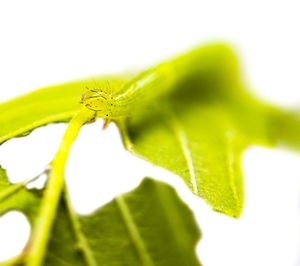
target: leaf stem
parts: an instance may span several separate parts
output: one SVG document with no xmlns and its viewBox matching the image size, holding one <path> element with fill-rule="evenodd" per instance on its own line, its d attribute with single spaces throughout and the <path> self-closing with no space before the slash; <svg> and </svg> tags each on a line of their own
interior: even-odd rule
<svg viewBox="0 0 300 266">
<path fill-rule="evenodd" d="M 64 174 L 66 162 L 72 145 L 78 134 L 82 126 L 93 118 L 94 112 L 86 109 L 82 109 L 72 118 L 64 135 L 55 157 L 51 165 L 52 169 L 50 173 L 45 192 L 41 205 L 41 208 L 33 228 L 33 233 L 26 250 L 26 266 L 38 266 L 42 265 L 45 252 L 49 238 L 59 202 L 64 186 Z"/>
</svg>

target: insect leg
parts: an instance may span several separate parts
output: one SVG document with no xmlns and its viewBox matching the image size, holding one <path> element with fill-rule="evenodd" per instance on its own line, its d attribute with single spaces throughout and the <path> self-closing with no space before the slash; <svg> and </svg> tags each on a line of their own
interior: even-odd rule
<svg viewBox="0 0 300 266">
<path fill-rule="evenodd" d="M 104 119 L 104 123 L 102 129 L 105 130 L 107 128 L 111 121 L 110 119 Z"/>
</svg>

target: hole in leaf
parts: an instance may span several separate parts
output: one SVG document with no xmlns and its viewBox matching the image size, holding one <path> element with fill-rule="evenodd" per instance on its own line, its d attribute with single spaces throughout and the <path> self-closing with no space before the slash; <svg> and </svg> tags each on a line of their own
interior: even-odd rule
<svg viewBox="0 0 300 266">
<path fill-rule="evenodd" d="M 138 185 L 143 177 L 148 176 L 164 181 L 173 185 L 178 183 L 177 187 L 187 189 L 181 179 L 173 174 L 159 167 L 153 166 L 152 164 L 133 155 L 124 149 L 117 127 L 112 122 L 107 129 L 102 131 L 102 122 L 98 121 L 82 128 L 76 141 L 73 145 L 67 165 L 66 176 L 68 188 L 74 208 L 79 214 L 88 214 L 109 201 L 119 194 L 130 191 Z"/>
<path fill-rule="evenodd" d="M 34 177 L 39 174 L 44 170 L 54 157 L 66 127 L 66 124 L 53 124 L 38 128 L 29 135 L 25 137 L 18 138 L 14 138 L 1 145 L 0 150 L 0 165 L 7 170 L 8 177 L 12 183 L 17 183 Z"/>
<path fill-rule="evenodd" d="M 46 171 L 42 173 L 37 177 L 38 178 L 28 184 L 25 186 L 29 189 L 43 189 L 45 186 L 48 176 L 48 171 L 47 173 Z"/>
<path fill-rule="evenodd" d="M 30 225 L 25 215 L 20 212 L 16 211 L 11 211 L 0 217 L 0 258 L 0 262 L 4 261 L 16 256 L 21 253 L 27 242 L 29 238 L 30 234 Z"/>
</svg>

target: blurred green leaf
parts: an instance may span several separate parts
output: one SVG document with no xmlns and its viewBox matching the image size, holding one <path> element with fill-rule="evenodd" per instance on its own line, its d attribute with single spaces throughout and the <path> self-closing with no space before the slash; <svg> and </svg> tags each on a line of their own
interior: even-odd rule
<svg viewBox="0 0 300 266">
<path fill-rule="evenodd" d="M 243 82 L 240 77 L 239 68 L 236 57 L 231 49 L 223 45 L 209 45 L 195 50 L 163 64 L 164 69 L 169 64 L 171 69 L 178 70 L 169 73 L 180 77 L 168 95 L 161 97 L 130 117 L 123 120 L 118 121 L 126 148 L 130 151 L 157 165 L 161 166 L 181 176 L 193 193 L 202 197 L 217 211 L 236 217 L 240 216 L 243 206 L 243 181 L 241 167 L 241 154 L 249 144 L 258 144 L 272 146 L 278 143 L 290 143 L 295 144 L 300 137 L 292 132 L 296 127 L 300 128 L 300 120 L 291 121 L 288 113 L 258 101 L 244 90 Z M 289 128 L 283 126 L 283 121 L 289 121 Z M 154 70 L 159 72 L 159 67 Z"/>
<path fill-rule="evenodd" d="M 88 248 L 91 252 L 96 265 L 123 265 L 167 266 L 176 265 L 180 266 L 191 265 L 200 265 L 195 254 L 195 247 L 200 235 L 192 214 L 185 204 L 180 200 L 174 190 L 166 184 L 146 178 L 136 190 L 119 196 L 89 216 L 77 216 L 81 229 L 81 233 L 87 242 Z M 80 252 L 80 248 L 76 250 L 76 234 L 71 229 L 74 225 L 68 214 L 67 208 L 63 203 L 58 213 L 58 218 L 54 226 L 52 237 L 50 241 L 49 250 L 45 265 L 87 265 Z"/>
<path fill-rule="evenodd" d="M 188 208 L 179 198 L 174 189 L 167 185 L 149 178 L 145 178 L 138 188 L 128 193 L 118 196 L 112 201 L 86 217 L 75 214 L 67 197 L 62 197 L 56 216 L 54 226 L 51 233 L 49 245 L 46 254 L 44 265 L 83 265 L 122 265 L 168 266 L 174 265 L 183 266 L 187 265 L 191 266 L 200 264 L 195 253 L 195 247 L 200 237 L 200 233 L 192 213 Z M 40 199 L 40 194 L 24 188 L 4 201 L 0 202 L 0 215 L 12 209 L 22 211 L 28 216 L 33 227 L 35 223 L 34 216 L 36 214 Z M 0 171 L 0 192 L 10 186 L 3 170 Z M 26 252 L 23 257 L 19 257 L 26 261 Z"/>
</svg>

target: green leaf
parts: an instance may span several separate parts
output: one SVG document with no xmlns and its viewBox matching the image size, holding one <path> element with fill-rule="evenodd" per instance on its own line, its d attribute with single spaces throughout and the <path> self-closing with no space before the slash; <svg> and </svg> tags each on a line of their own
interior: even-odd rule
<svg viewBox="0 0 300 266">
<path fill-rule="evenodd" d="M 167 185 L 149 178 L 145 178 L 138 188 L 128 193 L 118 196 L 112 201 L 88 216 L 82 216 L 75 214 L 67 196 L 62 197 L 56 216 L 44 262 L 46 266 L 59 265 L 130 265 L 161 266 L 176 265 L 180 266 L 191 265 L 200 265 L 195 252 L 195 247 L 200 237 L 200 233 L 192 213 L 188 208 L 179 198 L 174 189 Z M 12 209 L 21 211 L 28 216 L 32 226 L 35 226 L 35 217 L 41 198 L 41 194 L 23 188 L 0 203 L 0 215 Z M 0 187 L 0 192 L 12 185 L 7 182 L 7 177 L 1 169 L 0 183 L 5 185 Z M 26 261 L 26 253 L 19 259 Z M 27 247 L 26 252 L 31 252 Z"/>
<path fill-rule="evenodd" d="M 11 210 L 17 210 L 22 212 L 26 214 L 30 222 L 34 223 L 33 222 L 36 216 L 37 211 L 40 203 L 39 196 L 41 191 L 35 190 L 30 190 L 24 189 L 26 182 L 21 183 L 17 184 L 11 184 L 9 181 L 5 170 L 0 166 L 0 216 L 7 212 Z"/>
<path fill-rule="evenodd" d="M 74 228 L 74 222 L 69 218 L 66 205 L 61 205 L 50 243 L 49 250 L 45 265 L 89 265 L 82 255 L 83 247 L 91 253 L 91 260 L 97 265 L 131 265 L 159 266 L 176 265 L 200 265 L 195 253 L 195 247 L 200 235 L 192 214 L 185 204 L 180 200 L 174 190 L 166 184 L 146 178 L 137 189 L 129 193 L 117 197 L 94 213 L 88 216 L 77 216 L 81 229 L 75 229 L 75 234 L 70 228 Z M 85 240 L 85 246 L 80 245 L 76 251 L 76 239 L 79 233 Z"/>
<path fill-rule="evenodd" d="M 11 100 L 4 103 L 0 104 L 0 144 L 9 139 L 19 136 L 24 136 L 30 133 L 34 129 L 49 123 L 69 121 L 80 108 L 80 97 L 86 87 L 95 87 L 99 83 L 108 81 L 115 87 L 120 87 L 128 77 L 123 77 L 119 79 L 114 78 L 107 76 L 109 77 L 93 78 L 52 86 L 38 90 L 20 97 Z"/>
<path fill-rule="evenodd" d="M 157 165 L 161 166 L 181 176 L 193 193 L 202 197 L 217 211 L 236 217 L 240 216 L 243 205 L 243 181 L 241 167 L 241 155 L 245 148 L 251 144 L 274 145 L 279 142 L 291 142 L 295 145 L 297 138 L 299 143 L 300 137 L 290 133 L 298 126 L 298 133 L 300 126 L 300 118 L 297 122 L 290 120 L 289 128 L 283 126 L 287 113 L 257 100 L 246 92 L 240 77 L 237 60 L 231 49 L 223 45 L 213 45 L 197 49 L 161 65 L 164 67 L 169 64 L 172 68 L 178 70 L 169 75 L 175 75 L 184 71 L 185 75 L 179 79 L 169 94 L 162 97 L 130 117 L 119 121 L 121 131 L 126 148 L 130 151 Z M 155 70 L 159 74 L 159 66 Z"/>
</svg>

